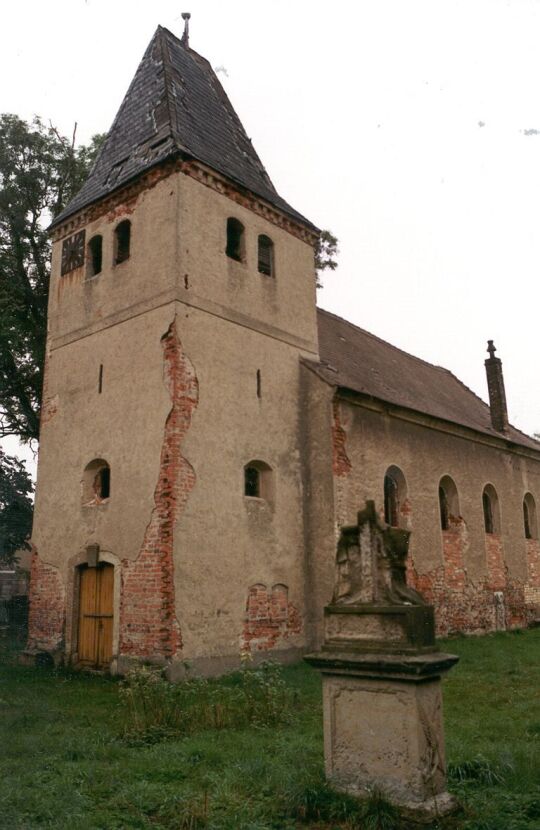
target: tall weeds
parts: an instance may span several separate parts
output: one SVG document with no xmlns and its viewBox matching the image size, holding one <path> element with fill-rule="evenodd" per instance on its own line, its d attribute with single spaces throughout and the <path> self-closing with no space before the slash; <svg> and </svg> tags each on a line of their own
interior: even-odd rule
<svg viewBox="0 0 540 830">
<path fill-rule="evenodd" d="M 202 678 L 192 678 L 175 685 L 168 682 L 158 668 L 145 666 L 137 667 L 130 671 L 120 686 L 120 696 L 125 708 L 124 738 L 131 743 L 153 743 L 170 736 L 187 735 L 205 729 L 237 728 L 252 725 L 261 727 L 276 725 L 290 720 L 297 703 L 296 696 L 284 679 L 282 666 L 267 661 L 255 669 L 244 667 L 242 671 L 229 676 L 229 684 L 218 683 Z"/>
</svg>

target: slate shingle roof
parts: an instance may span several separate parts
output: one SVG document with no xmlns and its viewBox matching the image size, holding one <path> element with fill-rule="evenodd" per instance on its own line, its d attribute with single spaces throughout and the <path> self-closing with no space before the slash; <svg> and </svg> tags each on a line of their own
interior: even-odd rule
<svg viewBox="0 0 540 830">
<path fill-rule="evenodd" d="M 492 428 L 489 407 L 448 370 L 428 363 L 403 351 L 362 329 L 322 309 L 318 309 L 318 323 L 320 364 L 310 364 L 321 377 L 334 386 L 350 389 L 377 399 L 461 425 L 492 436 L 503 437 L 516 444 L 540 451 L 540 443 L 511 426 L 503 436 Z"/>
<path fill-rule="evenodd" d="M 88 179 L 75 197 L 53 223 L 53 227 L 80 209 L 112 192 L 153 166 L 180 153 L 198 160 L 264 199 L 294 219 L 310 227 L 315 227 L 279 196 L 218 79 L 208 61 L 192 50 L 166 29 L 158 27 L 144 55 Z"/>
</svg>

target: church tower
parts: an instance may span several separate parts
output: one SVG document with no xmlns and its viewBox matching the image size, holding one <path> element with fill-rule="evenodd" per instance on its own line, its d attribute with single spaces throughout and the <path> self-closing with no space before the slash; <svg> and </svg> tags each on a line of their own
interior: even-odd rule
<svg viewBox="0 0 540 830">
<path fill-rule="evenodd" d="M 169 664 L 172 678 L 180 673 L 183 660 L 208 673 L 236 666 L 241 651 L 293 657 L 306 644 L 300 370 L 301 359 L 317 360 L 314 257 L 317 229 L 278 195 L 209 63 L 167 30 L 159 27 L 151 40 L 87 182 L 52 226 L 53 249 L 47 354 L 33 539 L 29 652 L 46 651 L 75 664 L 122 670 L 135 657 Z"/>
</svg>

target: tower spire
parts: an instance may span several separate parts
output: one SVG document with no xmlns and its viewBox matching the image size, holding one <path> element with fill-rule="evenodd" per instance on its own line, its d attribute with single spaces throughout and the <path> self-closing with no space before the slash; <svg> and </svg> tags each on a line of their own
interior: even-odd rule
<svg viewBox="0 0 540 830">
<path fill-rule="evenodd" d="M 181 39 L 181 43 L 187 48 L 189 47 L 189 21 L 191 17 L 191 13 L 185 12 L 180 15 L 184 21 L 184 31 Z"/>
</svg>

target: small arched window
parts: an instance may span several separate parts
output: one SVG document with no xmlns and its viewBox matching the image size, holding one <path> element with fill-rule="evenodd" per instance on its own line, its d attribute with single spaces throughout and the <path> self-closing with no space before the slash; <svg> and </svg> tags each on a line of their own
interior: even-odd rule
<svg viewBox="0 0 540 830">
<path fill-rule="evenodd" d="M 531 493 L 527 493 L 524 498 L 523 503 L 523 513 L 525 538 L 530 539 L 538 539 L 537 523 L 536 508 L 535 501 Z"/>
<path fill-rule="evenodd" d="M 247 496 L 256 498 L 260 497 L 260 471 L 255 466 L 249 465 L 244 468 L 244 485 L 245 483 L 244 494 Z"/>
<path fill-rule="evenodd" d="M 488 534 L 496 534 L 500 533 L 500 519 L 498 498 L 494 487 L 489 483 L 484 489 L 482 496 L 482 500 L 485 532 Z"/>
<path fill-rule="evenodd" d="M 267 235 L 259 235 L 258 240 L 258 270 L 259 272 L 268 276 L 274 276 L 274 246 L 272 241 Z"/>
<path fill-rule="evenodd" d="M 102 269 L 102 235 L 96 235 L 89 240 L 88 247 L 88 261 L 87 276 L 94 276 L 99 274 Z"/>
<path fill-rule="evenodd" d="M 439 486 L 439 503 L 440 513 L 441 527 L 444 531 L 449 529 L 449 508 L 446 493 L 443 487 Z"/>
<path fill-rule="evenodd" d="M 456 485 L 450 476 L 444 476 L 441 480 L 439 486 L 439 503 L 441 527 L 444 531 L 451 528 L 452 520 L 456 520 L 459 516 L 459 503 Z"/>
<path fill-rule="evenodd" d="M 244 468 L 244 495 L 249 498 L 254 498 L 263 499 L 268 501 L 272 500 L 273 495 L 272 478 L 272 471 L 269 465 L 261 461 L 255 460 L 249 462 Z"/>
<path fill-rule="evenodd" d="M 227 219 L 227 230 L 226 255 L 230 258 L 240 262 L 244 261 L 245 257 L 244 227 L 242 223 L 235 218 L 231 217 Z"/>
<path fill-rule="evenodd" d="M 402 507 L 407 497 L 406 480 L 401 470 L 395 466 L 390 466 L 387 471 L 384 478 L 384 512 L 385 522 L 394 527 L 404 526 L 404 518 L 402 514 Z"/>
<path fill-rule="evenodd" d="M 131 226 L 131 222 L 128 220 L 124 220 L 115 227 L 115 251 L 114 262 L 117 265 L 127 260 L 130 256 Z"/>
<path fill-rule="evenodd" d="M 99 504 L 110 498 L 111 492 L 111 473 L 109 464 L 104 459 L 95 459 L 87 465 L 84 471 L 82 485 L 82 501 L 84 505 Z"/>
<path fill-rule="evenodd" d="M 107 466 L 101 469 L 96 475 L 94 479 L 94 489 L 97 496 L 103 500 L 110 497 L 110 468 Z"/>
</svg>

